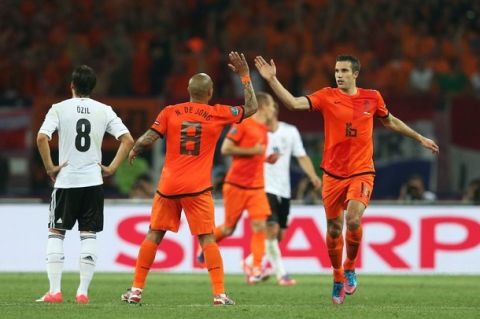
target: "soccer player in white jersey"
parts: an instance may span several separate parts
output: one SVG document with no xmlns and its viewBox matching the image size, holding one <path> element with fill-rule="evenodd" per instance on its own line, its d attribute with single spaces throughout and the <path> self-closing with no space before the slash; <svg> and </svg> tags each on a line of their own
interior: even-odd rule
<svg viewBox="0 0 480 319">
<path fill-rule="evenodd" d="M 272 213 L 267 220 L 266 260 L 270 262 L 280 285 L 295 285 L 296 281 L 288 275 L 283 264 L 279 243 L 282 238 L 287 227 L 288 216 L 290 211 L 291 185 L 290 184 L 290 168 L 291 156 L 296 157 L 301 168 L 305 172 L 316 189 L 320 188 L 322 184 L 321 180 L 316 173 L 310 157 L 306 153 L 298 129 L 294 126 L 278 120 L 279 107 L 275 102 L 275 114 L 269 124 L 270 133 L 268 133 L 267 158 L 264 168 L 265 180 L 265 188 Z M 249 255 L 244 262 L 244 269 L 248 274 L 252 261 Z"/>
<path fill-rule="evenodd" d="M 55 183 L 50 206 L 50 212 L 48 225 L 49 229 L 47 245 L 47 272 L 51 289 L 37 302 L 57 303 L 62 302 L 61 281 L 64 259 L 63 241 L 67 230 L 71 230 L 77 221 L 80 234 L 80 283 L 76 295 L 76 303 L 88 304 L 88 288 L 93 276 L 97 255 L 96 233 L 103 230 L 103 206 L 104 202 L 102 173 L 106 176 L 112 175 L 128 154 L 133 145 L 133 139 L 127 128 L 111 107 L 91 99 L 90 95 L 96 84 L 96 75 L 90 67 L 83 65 L 73 70 L 71 86 L 72 98 L 53 105 L 48 112 L 37 136 L 37 144 L 46 172 Z M 101 146 L 105 131 L 114 136 L 120 143 L 118 150 L 110 165 L 104 167 L 101 163 Z M 55 131 L 59 133 L 59 166 L 53 163 L 50 152 L 49 141 Z"/>
</svg>

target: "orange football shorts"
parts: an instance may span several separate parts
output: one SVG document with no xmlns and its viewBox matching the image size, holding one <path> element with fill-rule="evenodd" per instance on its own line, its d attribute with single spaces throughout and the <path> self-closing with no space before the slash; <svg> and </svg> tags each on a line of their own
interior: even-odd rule
<svg viewBox="0 0 480 319">
<path fill-rule="evenodd" d="M 214 204 L 211 192 L 207 191 L 199 195 L 175 198 L 167 198 L 156 193 L 153 200 L 151 213 L 150 228 L 153 230 L 163 230 L 177 232 L 179 228 L 182 208 L 183 209 L 192 235 L 196 235 L 213 233 L 215 227 Z"/>
<path fill-rule="evenodd" d="M 225 211 L 225 218 L 224 225 L 229 228 L 234 228 L 236 225 L 244 210 L 248 210 L 248 215 L 251 220 L 260 220 L 265 219 L 271 214 L 271 210 L 269 204 L 266 193 L 263 188 L 259 189 L 248 189 L 242 188 L 226 183 L 223 186 L 223 195 Z"/>
<path fill-rule="evenodd" d="M 374 181 L 374 175 L 370 174 L 356 176 L 344 179 L 339 179 L 332 177 L 327 174 L 323 174 L 323 187 L 322 191 L 323 203 L 325 208 L 327 219 L 332 219 L 336 218 L 346 209 L 347 205 L 350 200 L 356 200 L 362 202 L 367 207 L 372 193 Z"/>
</svg>

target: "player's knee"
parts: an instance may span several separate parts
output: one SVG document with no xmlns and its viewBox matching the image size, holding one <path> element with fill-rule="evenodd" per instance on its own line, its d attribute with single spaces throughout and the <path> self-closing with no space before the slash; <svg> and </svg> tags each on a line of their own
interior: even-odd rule
<svg viewBox="0 0 480 319">
<path fill-rule="evenodd" d="M 340 225 L 336 224 L 329 224 L 327 230 L 329 236 L 333 238 L 335 238 L 339 237 L 342 233 L 342 228 Z"/>
<path fill-rule="evenodd" d="M 235 229 L 234 227 L 224 227 L 222 231 L 225 236 L 229 236 L 232 235 Z"/>
<path fill-rule="evenodd" d="M 347 226 L 348 230 L 353 231 L 355 231 L 361 224 L 360 218 L 352 218 L 348 220 L 347 221 Z"/>
</svg>

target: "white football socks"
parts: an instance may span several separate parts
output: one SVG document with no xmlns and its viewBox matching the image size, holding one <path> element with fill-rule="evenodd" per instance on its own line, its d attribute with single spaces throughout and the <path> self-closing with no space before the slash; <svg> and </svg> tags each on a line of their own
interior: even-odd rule
<svg viewBox="0 0 480 319">
<path fill-rule="evenodd" d="M 49 292 L 54 294 L 61 291 L 61 280 L 64 262 L 64 249 L 63 244 L 65 236 L 61 234 L 55 233 L 49 231 L 48 235 L 47 246 L 47 271 L 50 287 Z"/>
<path fill-rule="evenodd" d="M 93 277 L 97 258 L 97 249 L 96 234 L 89 232 L 80 232 L 80 260 L 79 264 L 80 274 L 80 284 L 77 290 L 77 295 L 88 295 L 88 289 L 91 281 Z"/>
<path fill-rule="evenodd" d="M 267 259 L 271 264 L 276 274 L 277 279 L 279 279 L 283 277 L 286 273 L 285 269 L 283 265 L 281 253 L 277 239 L 266 239 L 266 257 Z"/>
</svg>

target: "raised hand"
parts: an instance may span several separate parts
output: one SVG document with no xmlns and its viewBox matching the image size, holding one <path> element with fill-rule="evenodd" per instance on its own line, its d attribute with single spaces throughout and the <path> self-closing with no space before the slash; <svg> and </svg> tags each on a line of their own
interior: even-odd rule
<svg viewBox="0 0 480 319">
<path fill-rule="evenodd" d="M 432 140 L 424 137 L 424 138 L 421 139 L 421 145 L 426 148 L 431 150 L 433 152 L 431 153 L 438 154 L 439 152 L 439 146 Z"/>
<path fill-rule="evenodd" d="M 264 79 L 268 81 L 272 79 L 272 78 L 276 76 L 276 67 L 272 58 L 268 64 L 262 56 L 257 56 L 254 61 L 255 61 L 255 65 L 258 70 L 260 74 Z"/>
<path fill-rule="evenodd" d="M 233 51 L 229 53 L 229 56 L 230 62 L 228 65 L 233 72 L 237 73 L 240 77 L 249 75 L 249 67 L 247 62 L 243 53 L 239 54 L 239 53 L 235 51 L 234 53 Z"/>
</svg>

